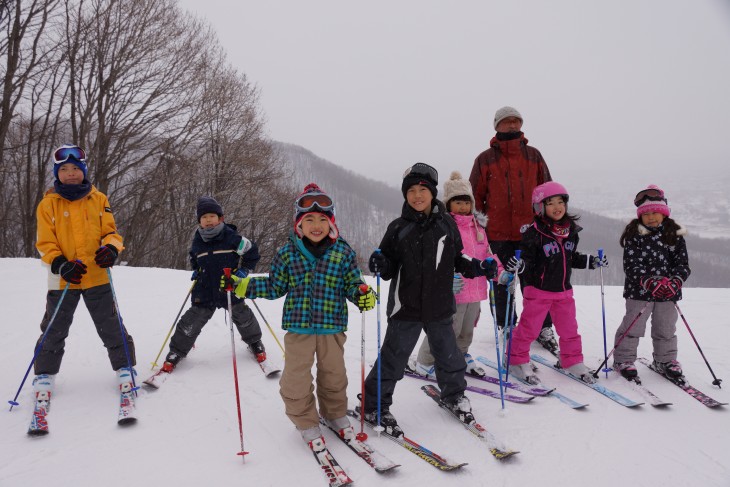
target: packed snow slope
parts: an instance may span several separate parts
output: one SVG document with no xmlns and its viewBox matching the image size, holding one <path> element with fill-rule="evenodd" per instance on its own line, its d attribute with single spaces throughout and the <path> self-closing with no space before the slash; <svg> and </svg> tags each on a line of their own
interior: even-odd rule
<svg viewBox="0 0 730 487">
<path fill-rule="evenodd" d="M 245 447 L 250 453 L 244 462 L 241 458 L 232 364 L 230 332 L 223 311 L 217 312 L 202 333 L 195 348 L 158 392 L 141 390 L 137 401 L 139 422 L 125 429 L 116 425 L 117 403 L 116 379 L 82 300 L 69 336 L 49 415 L 50 435 L 37 439 L 25 435 L 32 409 L 30 378 L 19 394 L 20 406 L 0 413 L 0 486 L 96 485 L 112 487 L 133 485 L 154 486 L 244 485 L 261 487 L 287 485 L 326 486 L 325 478 L 283 410 L 276 379 L 266 378 L 236 336 Z M 398 384 L 393 411 L 407 435 L 447 457 L 470 464 L 457 472 L 441 473 L 396 444 L 369 432 L 372 445 L 402 466 L 390 474 L 378 475 L 327 431 L 324 436 L 333 453 L 358 486 L 594 486 L 730 486 L 730 406 L 711 410 L 640 364 L 640 374 L 651 391 L 674 404 L 662 410 L 646 405 L 630 410 L 546 368 L 539 369 L 544 384 L 555 385 L 562 394 L 591 404 L 583 410 L 572 410 L 552 397 L 538 398 L 525 405 L 509 403 L 503 414 L 499 400 L 470 393 L 475 418 L 520 454 L 504 463 L 494 459 L 483 445 L 421 392 L 422 381 L 406 378 Z M 189 272 L 162 269 L 115 267 L 112 271 L 121 314 L 137 346 L 138 382 L 150 375 L 150 365 L 157 354 L 190 287 Z M 3 325 L 0 329 L 0 388 L 6 400 L 13 399 L 33 354 L 45 303 L 46 273 L 37 259 L 0 259 L 0 290 Z M 723 390 L 711 385 L 712 377 L 682 321 L 678 322 L 680 358 L 690 383 L 721 401 L 730 402 L 730 357 L 728 343 L 730 290 L 688 288 L 680 305 L 716 376 L 727 379 Z M 600 286 L 576 288 L 578 313 L 587 364 L 596 367 L 604 357 Z M 352 306 L 346 359 L 350 381 L 348 392 L 352 406 L 360 385 L 360 313 Z M 493 325 L 485 304 L 471 353 L 495 357 Z M 622 288 L 609 286 L 605 291 L 606 317 L 609 341 L 623 315 Z M 366 312 L 366 352 L 368 364 L 377 358 L 377 312 Z M 283 301 L 256 301 L 280 341 L 284 335 L 279 325 Z M 619 376 L 600 379 L 601 383 L 632 398 L 639 398 Z M 263 322 L 264 339 L 270 358 L 283 364 L 282 352 Z M 640 355 L 651 356 L 651 338 L 641 340 Z M 383 282 L 380 291 L 386 297 L 388 283 Z M 493 387 L 470 379 L 473 385 Z M 380 322 L 384 335 L 387 321 Z"/>
</svg>

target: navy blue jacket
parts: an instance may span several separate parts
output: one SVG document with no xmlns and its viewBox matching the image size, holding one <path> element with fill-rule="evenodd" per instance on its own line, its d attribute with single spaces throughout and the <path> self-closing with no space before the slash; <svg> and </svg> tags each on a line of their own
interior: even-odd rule
<svg viewBox="0 0 730 487">
<path fill-rule="evenodd" d="M 220 234 L 214 239 L 208 242 L 203 240 L 198 231 L 195 232 L 190 252 L 190 261 L 192 269 L 198 271 L 197 282 L 193 290 L 191 299 L 193 305 L 210 308 L 227 308 L 227 302 L 226 293 L 219 291 L 220 279 L 223 274 L 223 269 L 227 267 L 233 269 L 238 268 L 252 272 L 260 259 L 257 245 L 238 234 L 236 226 L 226 223 Z M 234 304 L 242 300 L 231 293 L 232 303 Z"/>
</svg>

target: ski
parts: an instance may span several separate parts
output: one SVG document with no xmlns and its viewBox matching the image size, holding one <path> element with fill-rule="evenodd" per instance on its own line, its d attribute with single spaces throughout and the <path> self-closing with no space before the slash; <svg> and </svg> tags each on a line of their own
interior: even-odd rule
<svg viewBox="0 0 730 487">
<path fill-rule="evenodd" d="M 653 371 L 679 387 L 691 396 L 706 406 L 712 408 L 727 405 L 728 403 L 719 402 L 711 397 L 688 384 L 685 377 L 683 376 L 679 378 L 669 378 L 661 372 L 656 369 L 650 361 L 645 358 L 638 358 L 639 361 Z"/>
<path fill-rule="evenodd" d="M 587 383 L 563 369 L 557 367 L 547 359 L 537 354 L 531 354 L 531 358 L 535 361 L 584 385 L 616 402 L 626 407 L 633 408 L 645 404 L 642 402 L 638 402 L 628 398 L 602 385 L 596 383 L 592 384 Z"/>
<path fill-rule="evenodd" d="M 590 404 L 576 401 L 562 394 L 557 392 L 554 387 L 550 392 L 549 396 L 557 399 L 573 409 L 581 409 L 586 407 Z M 497 370 L 497 364 L 486 357 L 480 356 L 476 359 L 485 365 Z M 515 377 L 511 377 L 511 379 L 530 388 L 535 387 L 534 385 Z"/>
<path fill-rule="evenodd" d="M 137 420 L 136 416 L 135 393 L 131 382 L 120 385 L 120 398 L 117 423 L 120 425 L 129 425 L 134 424 Z"/>
<path fill-rule="evenodd" d="M 454 471 L 468 464 L 466 463 L 459 463 L 455 464 L 451 463 L 443 457 L 430 450 L 404 435 L 394 436 L 390 435 L 383 431 L 381 436 L 386 438 L 401 446 L 436 468 L 443 471 Z M 360 417 L 357 411 L 351 410 L 347 411 L 348 416 L 355 418 L 360 422 Z M 370 428 L 376 428 L 375 424 L 365 421 Z"/>
<path fill-rule="evenodd" d="M 500 399 L 501 395 L 498 391 L 494 391 L 483 388 L 467 385 L 466 390 L 472 392 L 495 398 Z M 504 394 L 504 398 L 505 400 L 517 403 L 528 403 L 536 397 L 534 396 L 520 396 L 509 394 Z M 405 371 L 405 375 L 409 377 L 433 383 L 438 383 L 435 379 L 428 378 L 416 373 L 408 368 Z"/>
<path fill-rule="evenodd" d="M 502 385 L 507 388 L 526 394 L 533 396 L 549 396 L 555 389 L 548 389 L 533 385 L 526 385 L 521 383 L 503 382 Z M 500 383 L 499 378 L 487 375 L 483 376 L 477 376 L 469 374 L 466 374 L 467 377 L 497 385 Z"/>
<path fill-rule="evenodd" d="M 142 383 L 150 389 L 156 390 L 160 388 L 169 377 L 171 373 L 166 371 L 162 369 L 160 369 Z"/>
<path fill-rule="evenodd" d="M 47 415 L 50 409 L 50 401 L 51 391 L 38 391 L 36 394 L 36 398 L 33 413 L 27 434 L 31 436 L 42 436 L 47 435 L 49 431 L 47 419 Z"/>
<path fill-rule="evenodd" d="M 310 445 L 314 456 L 320 467 L 327 478 L 329 487 L 337 487 L 352 484 L 353 482 L 325 445 L 324 439 L 320 437 L 318 440 L 314 440 Z M 315 446 L 311 444 L 317 442 Z"/>
<path fill-rule="evenodd" d="M 656 407 L 663 407 L 671 405 L 673 403 L 665 401 L 661 399 L 647 388 L 642 383 L 639 377 L 636 377 L 632 379 L 626 379 L 629 383 L 630 387 L 647 401 L 648 401 L 651 406 Z"/>
<path fill-rule="evenodd" d="M 364 441 L 361 441 L 354 437 L 349 439 L 343 436 L 336 430 L 327 424 L 325 420 L 320 417 L 320 423 L 332 431 L 341 441 L 347 445 L 349 449 L 362 459 L 379 473 L 384 473 L 400 466 L 400 465 L 393 462 Z"/>
<path fill-rule="evenodd" d="M 443 409 L 449 413 L 453 417 L 458 420 L 460 424 L 482 441 L 488 444 L 490 453 L 497 459 L 502 460 L 518 453 L 518 451 L 512 450 L 505 447 L 497 440 L 495 436 L 475 421 L 468 423 L 463 422 L 456 414 L 441 401 L 439 389 L 435 386 L 431 385 L 425 385 L 420 388 L 439 405 Z"/>
<path fill-rule="evenodd" d="M 282 371 L 278 366 L 274 365 L 271 361 L 267 359 L 259 363 L 255 356 L 252 357 L 258 364 L 266 377 L 271 377 Z"/>
</svg>

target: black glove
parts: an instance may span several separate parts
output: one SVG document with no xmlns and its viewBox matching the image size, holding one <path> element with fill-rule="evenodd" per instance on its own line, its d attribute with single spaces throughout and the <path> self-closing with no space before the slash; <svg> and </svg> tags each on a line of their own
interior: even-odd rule
<svg viewBox="0 0 730 487">
<path fill-rule="evenodd" d="M 505 266 L 505 270 L 506 270 L 514 274 L 519 274 L 524 270 L 525 266 L 525 262 L 521 259 L 517 259 L 514 255 L 509 260 Z"/>
<path fill-rule="evenodd" d="M 117 249 L 111 244 L 107 244 L 98 248 L 95 254 L 95 261 L 97 265 L 101 268 L 108 268 L 113 266 L 118 255 Z"/>
<path fill-rule="evenodd" d="M 604 254 L 599 260 L 599 256 L 588 256 L 589 265 L 589 269 L 593 270 L 599 267 L 608 267 L 608 263 L 607 256 Z"/>
<path fill-rule="evenodd" d="M 80 261 L 76 260 L 77 261 L 67 261 L 60 265 L 58 269 L 60 275 L 68 282 L 75 284 L 80 284 L 83 275 L 87 273 L 87 266 Z"/>
<path fill-rule="evenodd" d="M 377 251 L 370 256 L 369 263 L 369 270 L 374 273 L 384 273 L 388 271 L 389 265 L 388 259 L 381 252 Z"/>
<path fill-rule="evenodd" d="M 492 258 L 488 258 L 480 262 L 475 259 L 471 261 L 475 264 L 475 273 L 478 275 L 485 276 L 489 280 L 494 280 L 497 276 L 498 268 L 496 260 Z"/>
</svg>

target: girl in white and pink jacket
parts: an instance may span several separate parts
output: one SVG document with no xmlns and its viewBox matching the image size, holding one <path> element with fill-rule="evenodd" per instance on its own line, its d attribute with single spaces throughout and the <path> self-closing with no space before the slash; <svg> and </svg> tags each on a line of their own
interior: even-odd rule
<svg viewBox="0 0 730 487">
<path fill-rule="evenodd" d="M 444 185 L 444 199 L 446 207 L 457 224 L 463 245 L 463 253 L 480 261 L 490 257 L 494 258 L 498 267 L 498 276 L 504 270 L 497 256 L 491 252 L 486 233 L 486 216 L 480 213 L 475 213 L 475 204 L 471 186 L 468 180 L 464 180 L 458 171 L 454 171 Z M 453 318 L 453 326 L 458 348 L 463 353 L 467 364 L 466 373 L 475 376 L 484 376 L 485 372 L 474 360 L 468 352 L 473 339 L 474 329 L 480 315 L 480 302 L 488 299 L 489 288 L 486 277 L 482 276 L 472 279 L 456 279 L 454 289 L 456 304 L 456 312 Z M 427 336 L 425 337 L 419 350 L 414 372 L 426 377 L 435 378 L 434 358 L 431 354 Z"/>
</svg>

